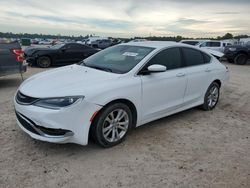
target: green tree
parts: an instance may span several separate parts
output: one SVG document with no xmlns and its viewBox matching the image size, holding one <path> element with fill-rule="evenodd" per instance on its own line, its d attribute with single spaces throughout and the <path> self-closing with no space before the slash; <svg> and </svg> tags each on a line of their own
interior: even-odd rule
<svg viewBox="0 0 250 188">
<path fill-rule="evenodd" d="M 233 35 L 230 33 L 226 33 L 225 35 L 220 38 L 222 39 L 233 39 Z"/>
</svg>

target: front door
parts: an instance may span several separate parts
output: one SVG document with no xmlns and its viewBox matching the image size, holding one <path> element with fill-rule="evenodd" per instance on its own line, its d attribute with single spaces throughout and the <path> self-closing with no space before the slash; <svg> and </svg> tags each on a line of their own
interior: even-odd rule
<svg viewBox="0 0 250 188">
<path fill-rule="evenodd" d="M 163 65 L 167 67 L 167 71 L 159 73 L 152 73 L 148 75 L 141 75 L 142 85 L 142 115 L 144 123 L 164 116 L 172 111 L 176 110 L 182 106 L 183 102 L 184 95 L 187 83 L 186 70 L 183 66 L 180 50 L 179 48 L 170 48 L 162 51 L 152 58 L 143 69 L 145 69 L 149 66 L 154 64 L 158 64 Z"/>
</svg>

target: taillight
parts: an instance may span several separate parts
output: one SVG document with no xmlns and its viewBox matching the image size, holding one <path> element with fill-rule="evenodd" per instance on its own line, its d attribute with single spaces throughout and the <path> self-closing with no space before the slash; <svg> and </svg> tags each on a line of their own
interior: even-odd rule
<svg viewBox="0 0 250 188">
<path fill-rule="evenodd" d="M 20 49 L 14 49 L 12 50 L 16 57 L 17 62 L 23 62 L 24 58 L 24 52 Z"/>
</svg>

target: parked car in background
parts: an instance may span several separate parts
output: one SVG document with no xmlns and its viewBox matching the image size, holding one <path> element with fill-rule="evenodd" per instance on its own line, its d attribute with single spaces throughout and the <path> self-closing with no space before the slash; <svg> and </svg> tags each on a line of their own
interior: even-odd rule
<svg viewBox="0 0 250 188">
<path fill-rule="evenodd" d="M 107 37 L 103 37 L 95 36 L 94 37 L 90 37 L 85 40 L 86 45 L 92 46 L 92 43 L 96 41 L 97 40 L 109 39 Z"/>
<path fill-rule="evenodd" d="M 224 52 L 224 48 L 227 46 L 233 45 L 230 43 L 225 43 L 221 41 L 217 41 L 211 40 L 209 41 L 201 42 L 199 45 L 200 49 L 201 48 L 209 49 L 221 52 Z"/>
<path fill-rule="evenodd" d="M 130 42 L 144 42 L 148 40 L 146 39 L 136 39 L 129 41 Z"/>
<path fill-rule="evenodd" d="M 31 44 L 39 44 L 39 40 L 35 39 L 31 39 Z"/>
<path fill-rule="evenodd" d="M 50 40 L 45 39 L 45 40 L 38 41 L 40 42 L 37 44 L 44 45 L 51 45 L 52 43 L 52 41 Z"/>
<path fill-rule="evenodd" d="M 49 48 L 30 48 L 26 50 L 25 51 L 24 56 L 27 63 L 31 65 L 36 65 L 43 68 L 46 68 L 52 65 L 64 65 L 76 63 L 90 56 L 99 51 L 99 50 L 93 48 L 88 46 L 76 43 L 69 43 L 65 44 L 59 44 L 52 46 Z"/>
<path fill-rule="evenodd" d="M 104 49 L 111 46 L 112 44 L 112 40 L 108 39 L 97 39 L 99 40 L 92 41 L 91 46 L 94 48 Z"/>
<path fill-rule="evenodd" d="M 232 45 L 231 43 L 221 41 L 211 40 L 183 40 L 179 42 L 183 43 L 199 47 L 204 49 L 208 49 L 221 52 L 224 52 L 224 48 L 227 46 Z"/>
<path fill-rule="evenodd" d="M 189 44 L 190 45 L 197 46 L 203 42 L 207 40 L 181 40 L 180 43 Z"/>
<path fill-rule="evenodd" d="M 245 65 L 250 58 L 250 42 L 249 42 L 245 44 L 247 45 L 234 45 L 228 46 L 226 47 L 224 52 L 225 54 L 225 56 L 229 62 L 234 63 L 240 65 Z"/>
<path fill-rule="evenodd" d="M 23 63 L 23 52 L 19 43 L 17 42 L 2 42 L 4 41 L 0 42 L 0 76 L 10 75 L 11 74 L 22 73 L 26 71 L 27 67 L 27 65 Z"/>
<path fill-rule="evenodd" d="M 229 76 L 228 69 L 215 58 L 201 49 L 180 43 L 168 42 L 149 41 L 147 42 L 127 43 L 121 44 L 105 49 L 77 64 L 44 72 L 27 79 L 19 88 L 14 101 L 18 125 L 32 137 L 39 140 L 57 143 L 74 143 L 87 145 L 90 134 L 98 144 L 104 147 L 110 147 L 122 142 L 130 130 L 146 123 L 199 105 L 205 110 L 213 110 L 218 102 L 220 94 L 220 88 L 226 84 Z"/>
</svg>

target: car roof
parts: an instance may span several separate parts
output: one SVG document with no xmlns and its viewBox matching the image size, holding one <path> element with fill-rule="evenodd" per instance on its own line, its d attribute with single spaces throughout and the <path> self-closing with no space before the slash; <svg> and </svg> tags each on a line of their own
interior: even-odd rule
<svg viewBox="0 0 250 188">
<path fill-rule="evenodd" d="M 197 41 L 198 42 L 209 41 L 209 40 L 204 39 L 206 40 L 200 39 L 189 39 L 191 40 L 187 39 L 186 40 L 182 40 L 179 42 L 188 41 L 192 41 L 196 42 Z"/>
<path fill-rule="evenodd" d="M 193 47 L 187 44 L 177 42 L 169 41 L 144 41 L 142 42 L 131 42 L 119 44 L 120 45 L 126 45 L 135 46 L 148 47 L 152 48 L 159 49 L 165 48 L 173 46 L 183 47 L 187 47 L 191 48 Z"/>
<path fill-rule="evenodd" d="M 163 48 L 172 46 L 177 45 L 181 44 L 180 43 L 169 41 L 143 41 L 139 42 L 131 42 L 119 44 L 122 45 L 138 46 L 146 47 L 157 48 L 155 49 L 159 48 Z"/>
</svg>

